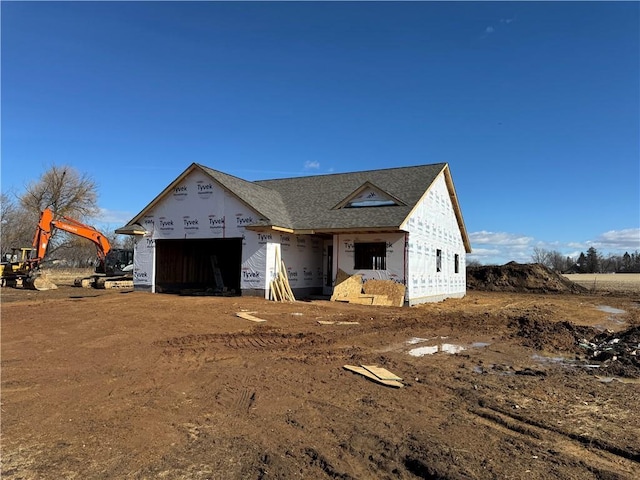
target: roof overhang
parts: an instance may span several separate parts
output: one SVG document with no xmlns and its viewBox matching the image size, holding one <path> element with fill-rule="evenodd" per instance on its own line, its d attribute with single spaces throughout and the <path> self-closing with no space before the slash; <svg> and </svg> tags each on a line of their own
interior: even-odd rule
<svg viewBox="0 0 640 480">
<path fill-rule="evenodd" d="M 451 202 L 462 239 L 463 244 L 465 248 L 466 253 L 471 253 L 472 251 L 469 237 L 466 228 L 458 200 L 448 164 L 445 164 L 439 175 L 444 175 L 445 181 Z M 411 212 L 405 219 L 401 227 L 405 226 L 413 213 L 414 213 L 418 206 L 428 194 L 435 181 L 435 178 L 434 181 L 424 193 L 423 197 L 415 205 Z"/>
<path fill-rule="evenodd" d="M 407 230 L 399 229 L 397 226 L 385 227 L 331 228 L 305 229 L 293 229 L 275 226 L 261 226 L 255 225 L 244 227 L 248 230 L 259 232 L 269 232 L 273 231 L 281 233 L 285 233 L 299 235 L 318 235 L 351 234 L 393 233 L 407 233 Z"/>
<path fill-rule="evenodd" d="M 140 224 L 134 223 L 136 224 L 132 224 L 116 229 L 115 232 L 116 234 L 131 235 L 144 235 L 148 233 L 146 229 L 144 229 Z"/>
</svg>

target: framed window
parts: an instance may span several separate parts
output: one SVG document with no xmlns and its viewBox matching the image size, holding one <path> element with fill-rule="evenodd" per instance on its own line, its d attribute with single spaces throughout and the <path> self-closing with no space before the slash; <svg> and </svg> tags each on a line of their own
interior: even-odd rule
<svg viewBox="0 0 640 480">
<path fill-rule="evenodd" d="M 354 269 L 359 270 L 386 270 L 386 242 L 377 242 L 373 243 L 354 243 L 354 258 L 355 262 Z"/>
<path fill-rule="evenodd" d="M 442 251 L 441 249 L 437 249 L 436 252 L 436 270 L 437 272 L 441 272 L 442 270 Z"/>
<path fill-rule="evenodd" d="M 459 256 L 460 255 L 456 254 L 454 256 L 454 269 L 455 273 L 459 273 Z"/>
</svg>

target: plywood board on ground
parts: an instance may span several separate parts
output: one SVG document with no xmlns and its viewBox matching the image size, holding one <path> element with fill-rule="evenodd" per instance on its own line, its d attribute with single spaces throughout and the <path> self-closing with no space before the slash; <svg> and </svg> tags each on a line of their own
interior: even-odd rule
<svg viewBox="0 0 640 480">
<path fill-rule="evenodd" d="M 385 295 L 390 301 L 390 305 L 400 307 L 404 305 L 405 292 L 406 288 L 405 285 L 399 283 L 392 280 L 386 280 L 372 279 L 365 282 L 364 281 L 363 290 L 365 294 L 380 295 Z"/>
<path fill-rule="evenodd" d="M 394 303 L 385 295 L 373 295 L 373 301 L 372 305 L 377 306 L 394 306 Z"/>
<path fill-rule="evenodd" d="M 363 369 L 364 368 L 381 379 L 386 380 L 391 380 L 400 381 L 403 379 L 398 376 L 384 368 L 373 365 L 362 365 Z"/>
<path fill-rule="evenodd" d="M 252 313 L 257 313 L 255 312 L 237 312 L 235 316 L 258 323 L 266 322 L 266 320 L 253 316 Z"/>
<path fill-rule="evenodd" d="M 317 320 L 318 324 L 325 325 L 359 325 L 359 322 L 355 321 L 329 321 Z"/>
<path fill-rule="evenodd" d="M 357 373 L 371 380 L 381 384 L 395 388 L 400 388 L 404 386 L 401 382 L 393 380 L 385 380 L 378 377 L 366 369 L 360 366 L 344 365 L 343 368 L 352 372 Z"/>
<path fill-rule="evenodd" d="M 355 304 L 366 305 L 373 305 L 374 303 L 374 297 L 370 295 L 360 295 L 356 296 L 350 297 L 348 299 L 349 303 Z"/>
</svg>

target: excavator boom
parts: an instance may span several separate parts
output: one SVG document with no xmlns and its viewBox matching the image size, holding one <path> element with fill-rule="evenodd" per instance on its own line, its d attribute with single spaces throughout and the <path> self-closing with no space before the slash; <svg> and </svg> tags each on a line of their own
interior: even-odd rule
<svg viewBox="0 0 640 480">
<path fill-rule="evenodd" d="M 132 250 L 112 249 L 108 238 L 95 228 L 69 217 L 62 216 L 58 219 L 54 219 L 54 214 L 52 210 L 47 208 L 41 212 L 40 217 L 32 243 L 32 256 L 25 262 L 26 268 L 26 285 L 30 288 L 40 289 L 56 288 L 51 282 L 46 283 L 40 274 L 39 268 L 46 255 L 50 240 L 54 229 L 61 230 L 87 239 L 94 243 L 96 248 L 99 262 L 96 268 L 97 274 L 110 275 L 114 278 L 120 278 L 131 274 L 126 267 L 131 268 L 133 254 Z M 97 275 L 90 280 L 96 281 Z M 101 278 L 103 285 L 106 278 Z"/>
<path fill-rule="evenodd" d="M 41 212 L 40 219 L 34 236 L 33 247 L 35 251 L 35 256 L 31 261 L 36 268 L 44 258 L 46 254 L 49 242 L 54 228 L 74 234 L 92 241 L 96 247 L 97 253 L 101 262 L 104 262 L 107 255 L 111 249 L 110 243 L 107 237 L 93 227 L 89 226 L 69 217 L 62 216 L 60 220 L 54 220 L 54 213 L 48 208 Z"/>
</svg>

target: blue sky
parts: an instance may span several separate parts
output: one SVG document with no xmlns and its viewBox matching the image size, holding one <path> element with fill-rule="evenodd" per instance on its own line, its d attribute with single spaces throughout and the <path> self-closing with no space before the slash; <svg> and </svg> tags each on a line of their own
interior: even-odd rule
<svg viewBox="0 0 640 480">
<path fill-rule="evenodd" d="M 121 227 L 194 161 L 249 180 L 449 162 L 476 259 L 484 263 L 529 262 L 535 247 L 576 255 L 594 245 L 602 254 L 640 251 L 640 3 L 636 2 L 15 2 L 1 2 L 2 192 L 18 193 L 52 164 L 69 165 L 92 176 L 99 186 L 102 226 Z"/>
</svg>

